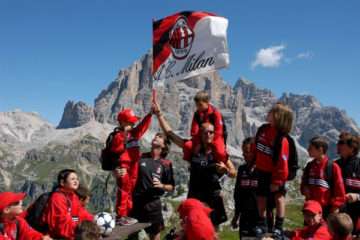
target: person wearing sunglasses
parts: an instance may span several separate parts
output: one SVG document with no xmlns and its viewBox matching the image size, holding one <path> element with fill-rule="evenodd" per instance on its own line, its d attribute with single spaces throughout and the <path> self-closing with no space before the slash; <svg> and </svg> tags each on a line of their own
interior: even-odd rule
<svg viewBox="0 0 360 240">
<path fill-rule="evenodd" d="M 336 162 L 340 167 L 342 171 L 343 179 L 345 187 L 346 195 L 346 203 L 344 211 L 350 215 L 355 226 L 353 232 L 356 235 L 360 235 L 360 170 L 360 159 L 358 156 L 360 145 L 359 137 L 347 132 L 340 133 L 338 144 L 337 142 L 337 150 L 340 157 Z"/>
<path fill-rule="evenodd" d="M 236 176 L 236 171 L 233 164 L 228 158 L 223 161 L 218 161 L 212 147 L 212 145 L 214 138 L 215 129 L 214 125 L 209 122 L 202 123 L 200 127 L 200 142 L 196 145 L 196 141 L 184 139 L 175 133 L 174 132 L 164 117 L 155 98 L 153 105 L 154 112 L 158 119 L 161 127 L 168 137 L 173 142 L 178 146 L 183 149 L 183 159 L 190 163 L 190 176 L 188 198 L 195 198 L 207 204 L 213 210 L 210 215 L 211 220 L 215 227 L 227 220 L 226 214 L 221 192 L 221 186 L 219 180 L 222 175 L 226 174 L 232 178 Z"/>
</svg>

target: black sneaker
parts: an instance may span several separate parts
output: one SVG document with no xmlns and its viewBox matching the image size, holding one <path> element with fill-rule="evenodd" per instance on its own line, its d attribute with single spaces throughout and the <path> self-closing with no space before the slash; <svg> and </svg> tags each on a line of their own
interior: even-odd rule
<svg viewBox="0 0 360 240">
<path fill-rule="evenodd" d="M 258 238 L 260 238 L 261 239 L 264 235 L 266 232 L 264 228 L 265 227 L 257 226 L 254 228 L 255 237 Z"/>
<path fill-rule="evenodd" d="M 284 236 L 283 230 L 276 228 L 273 230 L 273 239 L 276 240 L 283 240 L 285 239 Z"/>
</svg>

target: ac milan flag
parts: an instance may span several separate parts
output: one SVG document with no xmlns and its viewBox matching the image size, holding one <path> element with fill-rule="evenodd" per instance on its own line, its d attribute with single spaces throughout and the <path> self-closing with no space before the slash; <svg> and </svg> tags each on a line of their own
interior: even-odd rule
<svg viewBox="0 0 360 240">
<path fill-rule="evenodd" d="M 227 19 L 211 13 L 203 12 L 192 12 L 188 11 L 178 13 L 160 20 L 153 22 L 153 68 L 152 73 L 155 80 L 176 81 L 174 80 L 184 79 L 225 67 L 229 65 L 229 56 L 227 46 L 226 34 L 228 23 Z"/>
</svg>

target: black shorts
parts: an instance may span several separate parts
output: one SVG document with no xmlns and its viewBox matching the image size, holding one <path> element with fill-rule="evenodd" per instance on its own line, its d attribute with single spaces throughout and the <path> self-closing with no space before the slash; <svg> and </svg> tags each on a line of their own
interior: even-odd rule
<svg viewBox="0 0 360 240">
<path fill-rule="evenodd" d="M 221 195 L 221 190 L 216 190 L 208 192 L 194 191 L 189 191 L 188 196 L 188 198 L 194 198 L 208 205 L 213 210 L 210 214 L 210 218 L 214 226 L 217 226 L 222 223 L 227 221 L 227 217 L 225 208 L 222 196 Z"/>
<path fill-rule="evenodd" d="M 256 192 L 257 196 L 268 197 L 270 197 L 275 194 L 279 193 L 283 195 L 286 195 L 287 190 L 286 189 L 285 184 L 281 185 L 279 188 L 279 190 L 275 192 L 271 192 L 270 188 L 272 175 L 271 173 L 262 171 L 261 170 L 257 170 L 258 174 L 258 188 L 257 186 Z"/>
<path fill-rule="evenodd" d="M 134 204 L 130 216 L 137 219 L 140 222 L 151 223 L 151 226 L 150 226 L 144 229 L 149 234 L 155 235 L 156 234 L 160 232 L 164 229 L 164 221 L 162 213 L 162 209 L 161 200 L 159 199 L 155 199 L 151 200 L 142 198 L 134 198 L 133 201 Z"/>
</svg>

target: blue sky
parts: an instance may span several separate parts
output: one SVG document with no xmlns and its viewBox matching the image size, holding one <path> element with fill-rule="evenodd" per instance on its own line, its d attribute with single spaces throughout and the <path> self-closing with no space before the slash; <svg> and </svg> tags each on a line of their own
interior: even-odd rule
<svg viewBox="0 0 360 240">
<path fill-rule="evenodd" d="M 0 0 L 0 111 L 8 111 L 19 108 L 25 111 L 39 112 L 44 118 L 55 124 L 59 122 L 67 100 L 84 101 L 92 105 L 95 98 L 116 76 L 119 70 L 128 66 L 151 48 L 152 29 L 151 24 L 152 19 L 158 19 L 182 10 L 201 10 L 213 12 L 229 19 L 228 42 L 230 53 L 230 68 L 221 71 L 222 76 L 232 85 L 241 75 L 254 82 L 259 86 L 271 89 L 278 97 L 284 92 L 305 93 L 314 95 L 325 105 L 334 105 L 344 110 L 360 124 L 360 26 L 360 2 L 355 0 L 343 1 L 324 1 L 252 0 L 247 1 L 213 0 L 209 1 L 165 0 L 140 1 L 114 0 L 68 0 L 56 1 Z"/>
</svg>

